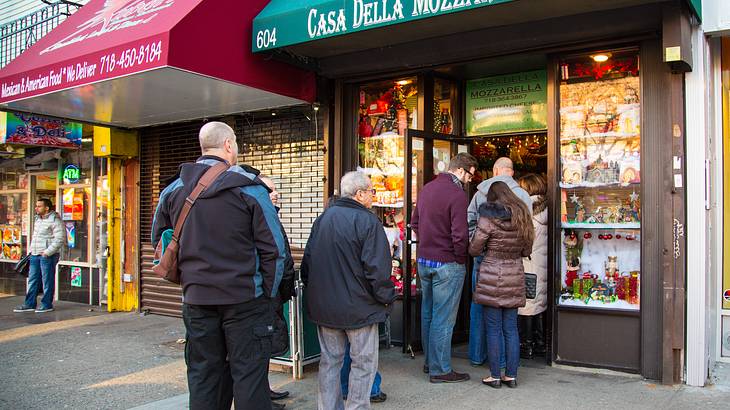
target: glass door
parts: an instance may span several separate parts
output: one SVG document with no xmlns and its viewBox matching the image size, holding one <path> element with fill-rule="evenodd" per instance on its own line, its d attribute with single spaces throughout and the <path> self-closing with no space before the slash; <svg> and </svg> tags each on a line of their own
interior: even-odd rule
<svg viewBox="0 0 730 410">
<path fill-rule="evenodd" d="M 404 254 L 404 276 L 410 279 L 410 286 L 403 286 L 404 306 L 404 328 L 405 339 L 404 350 L 412 354 L 422 349 L 421 326 L 421 285 L 417 270 L 417 249 L 418 239 L 410 223 L 412 214 L 417 204 L 419 193 L 425 184 L 431 181 L 439 174 L 448 170 L 450 158 L 460 152 L 469 152 L 470 146 L 470 140 L 453 135 L 409 129 L 406 132 L 405 153 L 406 163 L 410 165 L 410 169 L 406 171 L 404 205 L 406 222 Z M 458 341 L 466 338 L 468 325 L 466 321 L 467 310 L 462 307 L 459 311 L 456 327 L 454 333 L 454 339 Z M 465 281 L 465 286 L 462 298 L 462 305 L 468 306 L 470 295 L 470 286 L 466 286 L 469 281 Z"/>
</svg>

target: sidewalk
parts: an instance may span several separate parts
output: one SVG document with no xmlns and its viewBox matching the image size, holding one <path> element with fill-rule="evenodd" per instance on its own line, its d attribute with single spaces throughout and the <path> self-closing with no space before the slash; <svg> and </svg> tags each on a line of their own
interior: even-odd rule
<svg viewBox="0 0 730 410">
<path fill-rule="evenodd" d="M 12 313 L 12 307 L 23 302 L 21 297 L 0 297 L 0 408 L 139 409 L 187 409 L 187 393 L 182 345 L 175 342 L 185 336 L 181 319 L 150 315 L 145 317 L 135 313 L 105 313 L 83 305 L 59 302 L 56 306 L 57 310 L 51 314 Z M 534 362 L 523 363 L 519 374 L 520 388 L 495 390 L 480 384 L 479 379 L 487 374 L 487 368 L 473 368 L 463 359 L 454 359 L 455 370 L 469 372 L 473 379 L 467 383 L 432 385 L 421 371 L 422 355 L 412 360 L 397 348 L 380 351 L 380 368 L 383 378 L 383 389 L 388 395 L 388 401 L 373 406 L 374 410 L 399 409 L 553 409 L 683 409 L 687 408 L 726 409 L 730 398 L 730 367 L 715 378 L 717 385 L 705 388 L 667 387 L 645 381 L 638 377 L 599 371 L 577 371 L 573 368 L 544 366 Z M 270 373 L 273 388 L 290 390 L 293 396 L 285 402 L 288 409 L 316 409 L 316 372 L 306 372 L 304 380 L 293 382 L 288 374 Z"/>
</svg>

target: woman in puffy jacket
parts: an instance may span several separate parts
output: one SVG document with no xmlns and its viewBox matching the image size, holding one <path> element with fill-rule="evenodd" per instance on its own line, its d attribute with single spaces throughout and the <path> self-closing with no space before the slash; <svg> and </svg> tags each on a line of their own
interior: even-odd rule
<svg viewBox="0 0 730 410">
<path fill-rule="evenodd" d="M 526 305 L 518 310 L 521 347 L 521 356 L 525 358 L 532 358 L 533 354 L 545 355 L 545 342 L 543 313 L 547 307 L 547 238 L 548 230 L 547 223 L 548 217 L 546 193 L 547 189 L 547 184 L 544 177 L 536 174 L 527 174 L 518 180 L 519 185 L 528 192 L 533 202 L 532 209 L 532 221 L 535 231 L 531 257 L 523 259 L 525 272 L 536 274 L 536 295 L 534 299 L 527 299 Z"/>
<path fill-rule="evenodd" d="M 470 242 L 469 252 L 473 256 L 483 255 L 479 269 L 476 289 L 473 297 L 475 302 L 484 306 L 483 319 L 486 327 L 488 352 L 491 375 L 481 381 L 485 384 L 498 389 L 503 383 L 512 388 L 517 386 L 517 369 L 519 365 L 519 338 L 517 324 L 517 310 L 525 305 L 525 278 L 522 258 L 530 256 L 534 237 L 534 230 L 530 213 L 526 206 L 511 190 L 504 182 L 495 182 L 489 189 L 486 202 L 480 206 L 478 226 Z M 505 376 L 501 375 L 499 361 L 502 345 L 506 351 L 506 367 Z"/>
</svg>

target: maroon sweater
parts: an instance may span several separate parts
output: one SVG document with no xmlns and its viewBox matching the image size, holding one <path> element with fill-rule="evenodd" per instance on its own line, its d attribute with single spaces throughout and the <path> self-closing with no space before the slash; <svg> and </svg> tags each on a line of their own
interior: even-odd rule
<svg viewBox="0 0 730 410">
<path fill-rule="evenodd" d="M 411 224 L 417 235 L 418 243 L 418 257 L 441 262 L 456 262 L 464 265 L 467 259 L 468 241 L 468 233 L 467 216 L 468 200 L 465 191 L 455 184 L 450 173 L 445 172 L 440 174 L 432 181 L 426 184 L 421 191 L 411 219 Z"/>
</svg>

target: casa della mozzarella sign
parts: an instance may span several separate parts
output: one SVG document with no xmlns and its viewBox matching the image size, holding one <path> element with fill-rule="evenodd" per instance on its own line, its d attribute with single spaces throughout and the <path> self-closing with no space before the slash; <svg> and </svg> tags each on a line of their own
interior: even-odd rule
<svg viewBox="0 0 730 410">
<path fill-rule="evenodd" d="M 508 2 L 513 0 L 333 0 L 318 3 L 316 7 L 306 7 L 278 13 L 267 13 L 266 8 L 254 21 L 254 35 L 252 48 L 254 52 L 282 47 L 328 37 L 401 23 L 495 4 Z M 306 27 L 306 31 L 298 29 Z"/>
</svg>

